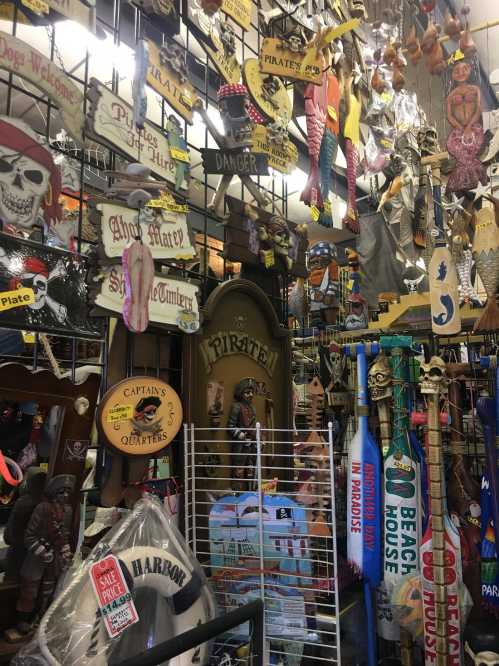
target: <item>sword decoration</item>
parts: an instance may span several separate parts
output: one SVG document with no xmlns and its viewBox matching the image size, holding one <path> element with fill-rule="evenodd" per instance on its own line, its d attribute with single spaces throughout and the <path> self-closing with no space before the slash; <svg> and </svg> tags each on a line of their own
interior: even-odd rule
<svg viewBox="0 0 499 666">
<path fill-rule="evenodd" d="M 447 515 L 443 461 L 441 424 L 440 417 L 440 396 L 447 393 L 448 383 L 444 361 L 438 357 L 432 357 L 429 363 L 422 363 L 420 369 L 421 392 L 428 398 L 428 462 L 430 509 L 431 514 L 420 551 L 424 625 L 424 653 L 425 665 L 449 666 L 462 663 L 461 643 L 460 639 L 461 625 L 459 595 L 459 587 L 462 576 L 461 559 L 459 535 Z"/>
</svg>

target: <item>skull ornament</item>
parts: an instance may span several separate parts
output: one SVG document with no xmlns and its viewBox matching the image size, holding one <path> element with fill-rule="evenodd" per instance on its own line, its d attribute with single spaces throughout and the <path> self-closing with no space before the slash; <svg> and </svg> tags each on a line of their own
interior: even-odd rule
<svg viewBox="0 0 499 666">
<path fill-rule="evenodd" d="M 444 361 L 439 357 L 433 356 L 429 363 L 421 363 L 420 370 L 421 393 L 437 395 L 440 393 L 444 393 L 447 391 L 448 381 L 446 374 L 446 367 Z"/>
<path fill-rule="evenodd" d="M 380 354 L 369 370 L 368 378 L 368 382 L 371 398 L 373 401 L 377 401 L 389 398 L 392 396 L 392 378 L 391 369 L 387 358 L 384 354 Z"/>
<path fill-rule="evenodd" d="M 220 22 L 220 40 L 221 40 L 226 58 L 231 58 L 235 56 L 236 52 L 236 42 L 235 33 L 232 27 L 229 23 L 225 22 Z"/>
<path fill-rule="evenodd" d="M 440 152 L 437 130 L 433 127 L 429 126 L 424 126 L 419 130 L 417 138 L 420 151 L 422 157 L 436 154 Z"/>
<path fill-rule="evenodd" d="M 472 660 L 475 666 L 499 666 L 499 654 L 491 651 L 482 651 L 475 654 L 470 647 L 468 642 L 465 642 L 465 650 Z"/>
<path fill-rule="evenodd" d="M 267 134 L 269 142 L 280 146 L 284 146 L 288 139 L 288 132 L 286 127 L 282 124 L 277 121 L 272 123 L 267 126 Z"/>
</svg>

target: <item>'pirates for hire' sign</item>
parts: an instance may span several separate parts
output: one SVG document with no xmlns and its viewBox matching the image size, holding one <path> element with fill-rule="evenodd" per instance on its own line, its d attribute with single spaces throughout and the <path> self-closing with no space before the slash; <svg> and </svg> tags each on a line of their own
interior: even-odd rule
<svg viewBox="0 0 499 666">
<path fill-rule="evenodd" d="M 149 294 L 149 318 L 150 322 L 164 325 L 177 326 L 185 332 L 192 333 L 199 329 L 198 289 L 196 285 L 189 283 L 184 280 L 161 275 L 155 275 L 153 285 Z M 121 265 L 116 265 L 107 270 L 94 299 L 95 306 L 114 312 L 122 313 L 125 296 L 125 280 Z"/>
<path fill-rule="evenodd" d="M 132 160 L 137 161 L 149 168 L 155 175 L 168 181 L 175 186 L 177 163 L 171 158 L 169 143 L 164 133 L 150 122 L 146 120 L 144 129 L 139 132 L 135 126 L 132 107 L 108 89 L 96 79 L 91 79 L 88 95 L 91 102 L 91 107 L 89 115 L 87 133 L 117 150 Z M 183 181 L 182 188 L 187 190 L 187 182 Z"/>
<path fill-rule="evenodd" d="M 142 240 L 150 249 L 154 260 L 168 259 L 183 260 L 192 259 L 196 254 L 195 243 L 188 224 L 186 213 L 171 212 L 162 208 L 152 208 L 146 207 L 140 211 L 140 223 Z M 96 225 L 100 240 L 101 257 L 104 262 L 108 260 L 120 262 L 125 248 L 138 236 L 138 211 L 127 207 L 119 203 L 91 203 L 91 217 Z"/>
<path fill-rule="evenodd" d="M 64 126 L 72 137 L 80 146 L 83 142 L 82 134 L 84 125 L 83 102 L 83 95 L 72 80 L 59 68 L 41 53 L 23 41 L 0 30 L 0 67 L 16 75 L 29 81 L 46 94 L 57 106 L 60 112 Z"/>
</svg>

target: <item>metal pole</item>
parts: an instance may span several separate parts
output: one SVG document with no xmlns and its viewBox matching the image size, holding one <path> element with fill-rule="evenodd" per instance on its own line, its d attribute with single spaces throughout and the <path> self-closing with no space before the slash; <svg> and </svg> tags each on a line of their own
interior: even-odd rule
<svg viewBox="0 0 499 666">
<path fill-rule="evenodd" d="M 189 433 L 188 424 L 185 422 L 183 427 L 184 433 L 184 531 L 187 544 L 189 545 L 189 508 L 188 506 L 189 498 Z"/>
</svg>

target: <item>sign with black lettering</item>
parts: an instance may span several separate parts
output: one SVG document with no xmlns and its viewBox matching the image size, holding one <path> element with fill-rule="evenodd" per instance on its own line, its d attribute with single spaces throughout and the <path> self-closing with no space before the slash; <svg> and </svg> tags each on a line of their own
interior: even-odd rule
<svg viewBox="0 0 499 666">
<path fill-rule="evenodd" d="M 264 154 L 254 153 L 238 151 L 236 152 L 214 149 L 202 149 L 203 167 L 206 173 L 213 174 L 246 176 L 257 175 L 268 175 L 268 157 Z"/>
</svg>

